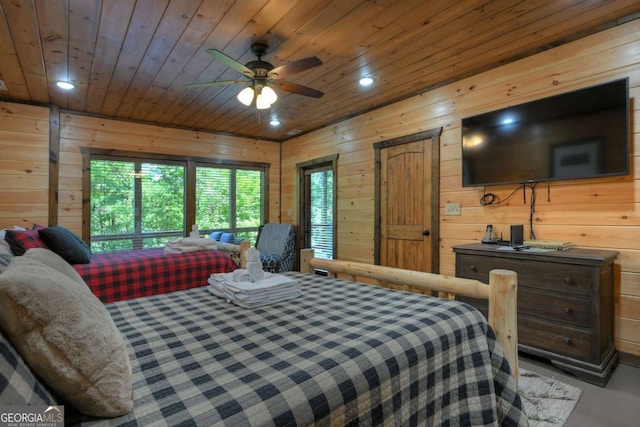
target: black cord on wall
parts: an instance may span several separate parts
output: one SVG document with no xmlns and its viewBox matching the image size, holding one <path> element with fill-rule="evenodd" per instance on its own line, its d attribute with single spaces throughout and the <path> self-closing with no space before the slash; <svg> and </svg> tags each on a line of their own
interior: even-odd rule
<svg viewBox="0 0 640 427">
<path fill-rule="evenodd" d="M 534 230 L 535 205 L 536 201 L 536 182 L 528 185 L 531 189 L 530 204 L 530 214 L 529 218 L 530 232 L 530 239 L 535 240 L 536 238 Z"/>
<path fill-rule="evenodd" d="M 523 203 L 526 204 L 526 191 L 528 187 L 530 190 L 530 212 L 529 216 L 530 234 L 530 239 L 535 240 L 536 238 L 534 230 L 535 207 L 536 203 L 536 187 L 537 183 L 523 183 L 522 186 L 518 186 L 507 196 L 503 199 L 501 201 L 497 195 L 486 191 L 486 187 L 484 187 L 483 195 L 480 200 L 480 205 L 485 206 L 494 205 L 499 206 L 507 202 L 522 188 L 523 193 Z M 550 193 L 549 182 L 547 192 L 548 193 L 547 198 L 550 202 Z"/>
</svg>

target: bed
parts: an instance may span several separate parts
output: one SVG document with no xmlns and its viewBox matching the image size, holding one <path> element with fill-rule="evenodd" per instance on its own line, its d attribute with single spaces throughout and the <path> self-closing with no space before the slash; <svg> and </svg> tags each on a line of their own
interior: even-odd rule
<svg viewBox="0 0 640 427">
<path fill-rule="evenodd" d="M 476 282 L 402 270 L 386 269 L 364 264 L 318 260 L 305 252 L 302 256 L 303 272 L 284 272 L 302 285 L 303 295 L 293 300 L 250 310 L 227 303 L 201 287 L 106 304 L 107 309 L 128 345 L 133 374 L 134 408 L 128 415 L 107 419 L 95 419 L 67 411 L 69 425 L 231 425 L 235 426 L 376 425 L 522 425 L 528 424 L 516 386 L 516 379 L 501 344 L 484 317 L 471 306 L 444 298 L 437 298 L 344 280 L 363 277 L 385 286 L 395 282 L 421 287 L 427 277 L 430 289 L 443 290 L 446 296 L 459 289 L 484 296 L 514 305 L 515 273 L 503 271 L 492 272 L 491 287 Z M 318 268 L 337 276 L 348 274 L 344 279 L 312 274 Z M 493 316 L 510 325 L 508 306 L 502 314 Z M 507 333 L 505 347 L 512 345 Z M 44 394 L 40 385 L 37 394 Z"/>
<path fill-rule="evenodd" d="M 218 250 L 211 250 L 173 254 L 165 254 L 163 248 L 116 251 L 92 254 L 86 243 L 76 234 L 61 226 L 46 227 L 36 225 L 30 230 L 6 230 L 6 241 L 15 255 L 22 255 L 28 250 L 34 248 L 46 248 L 55 252 L 71 264 L 98 298 L 104 303 L 187 289 L 196 286 L 204 286 L 210 274 L 230 272 L 242 265 L 244 252 L 251 246 L 250 241 L 244 240 L 236 244 L 219 242 L 215 244 Z"/>
<path fill-rule="evenodd" d="M 92 255 L 90 263 L 84 264 L 74 264 L 75 269 L 98 298 L 105 303 L 182 290 L 197 286 L 204 286 L 210 274 L 231 272 L 242 264 L 242 255 L 250 245 L 250 241 L 242 241 L 241 245 L 219 244 L 219 250 L 210 250 L 172 254 L 165 254 L 163 248 L 96 253 Z"/>
</svg>

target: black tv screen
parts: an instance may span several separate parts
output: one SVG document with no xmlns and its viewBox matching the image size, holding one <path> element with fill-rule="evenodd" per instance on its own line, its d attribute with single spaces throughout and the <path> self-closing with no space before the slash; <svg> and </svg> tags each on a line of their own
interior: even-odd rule
<svg viewBox="0 0 640 427">
<path fill-rule="evenodd" d="M 624 175 L 629 173 L 629 97 L 628 78 L 538 100 L 462 119 L 462 186 L 485 186 L 503 184 L 535 182 Z"/>
</svg>

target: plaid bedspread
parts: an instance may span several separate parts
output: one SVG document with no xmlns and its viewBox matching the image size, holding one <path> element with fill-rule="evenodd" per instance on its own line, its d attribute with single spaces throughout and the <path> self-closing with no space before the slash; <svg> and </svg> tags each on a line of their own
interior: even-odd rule
<svg viewBox="0 0 640 427">
<path fill-rule="evenodd" d="M 84 425 L 171 426 L 270 426 L 346 425 L 443 426 L 525 425 L 527 421 L 513 377 L 492 331 L 480 313 L 462 303 L 299 273 L 286 273 L 302 283 L 303 295 L 297 299 L 257 309 L 245 309 L 218 299 L 202 288 L 114 303 L 107 306 L 116 323 L 131 345 L 135 403 L 134 412 L 122 417 L 106 420 L 82 420 Z"/>
<path fill-rule="evenodd" d="M 73 266 L 94 293 L 102 302 L 106 303 L 187 289 L 207 285 L 207 279 L 211 273 L 219 273 L 230 272 L 237 268 L 235 262 L 225 253 L 218 251 L 202 251 L 179 254 L 165 254 L 162 248 L 155 249 L 135 250 L 93 254 L 90 264 L 78 264 Z"/>
</svg>

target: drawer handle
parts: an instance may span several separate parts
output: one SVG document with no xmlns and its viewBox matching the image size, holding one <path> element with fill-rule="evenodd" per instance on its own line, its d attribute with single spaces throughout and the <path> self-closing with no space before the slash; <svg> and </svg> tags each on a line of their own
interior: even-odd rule
<svg viewBox="0 0 640 427">
<path fill-rule="evenodd" d="M 565 337 L 563 340 L 565 344 L 572 344 L 572 339 L 568 337 Z"/>
<path fill-rule="evenodd" d="M 477 269 L 475 265 L 470 265 L 468 268 L 470 271 L 477 272 Z"/>
<path fill-rule="evenodd" d="M 572 309 L 569 307 L 564 307 L 563 309 L 564 313 L 569 314 L 571 314 L 572 313 Z"/>
<path fill-rule="evenodd" d="M 573 280 L 571 277 L 566 277 L 563 279 L 563 283 L 566 285 L 568 285 L 572 284 Z"/>
</svg>

